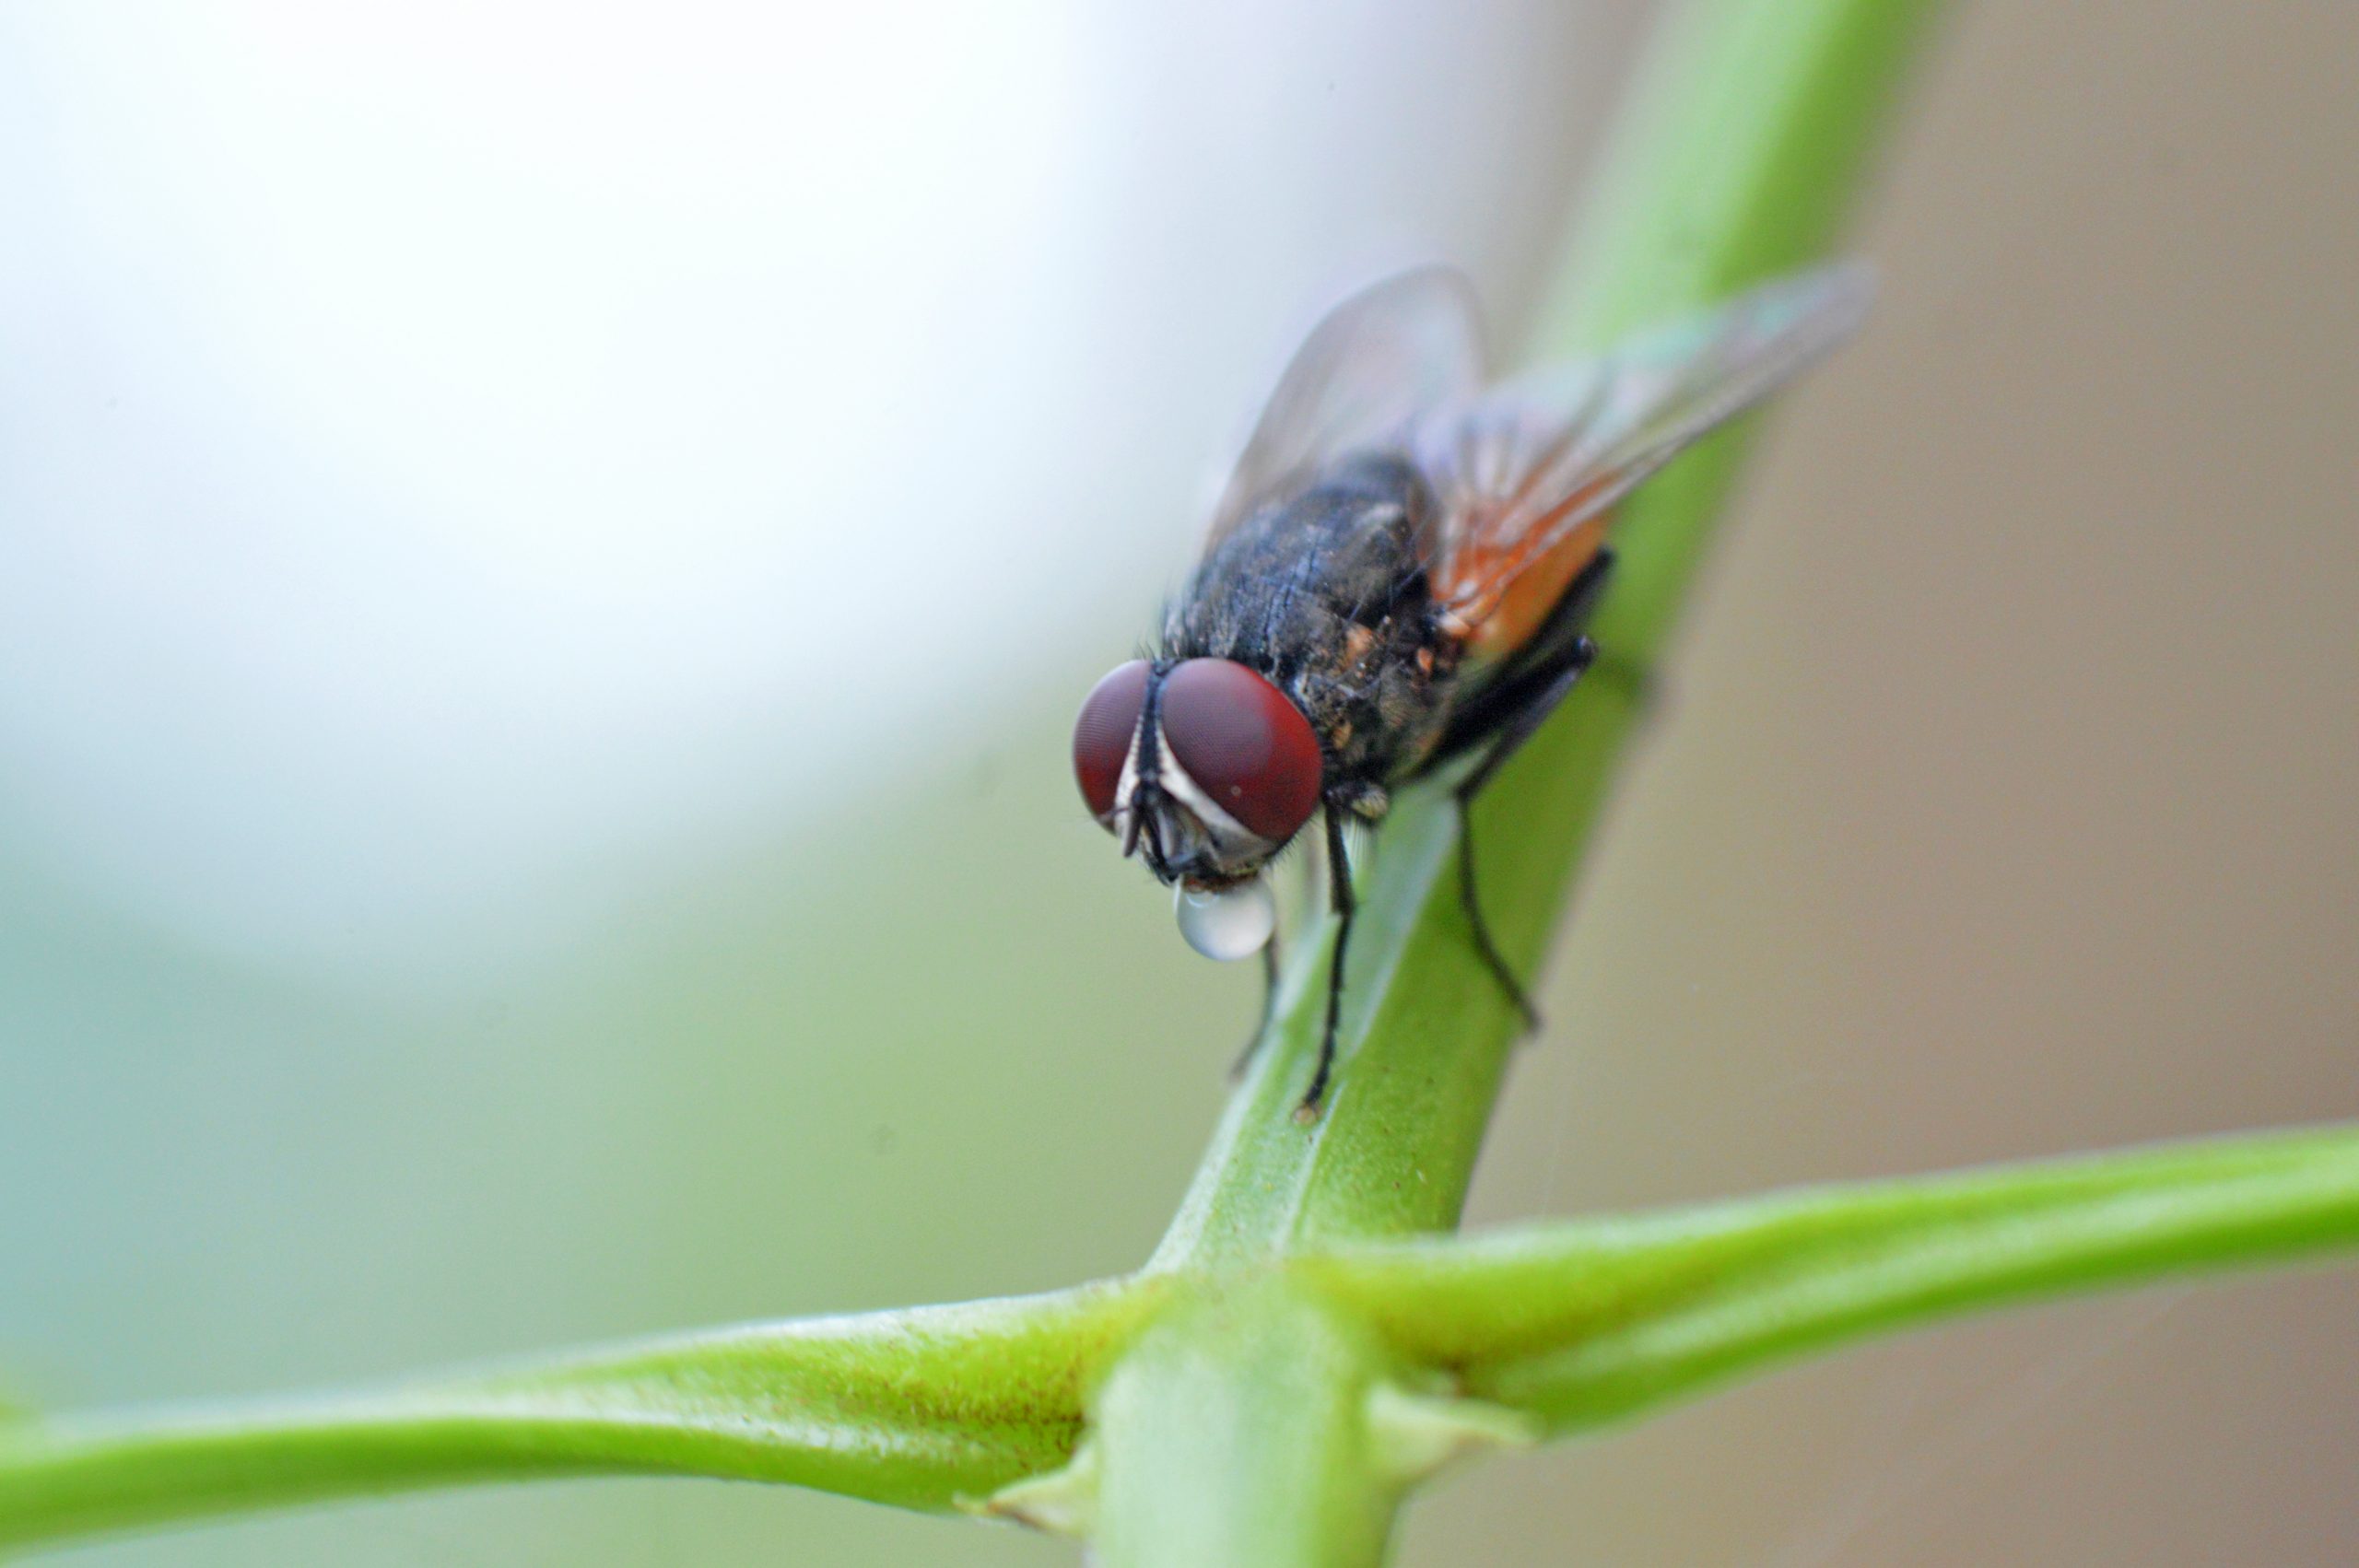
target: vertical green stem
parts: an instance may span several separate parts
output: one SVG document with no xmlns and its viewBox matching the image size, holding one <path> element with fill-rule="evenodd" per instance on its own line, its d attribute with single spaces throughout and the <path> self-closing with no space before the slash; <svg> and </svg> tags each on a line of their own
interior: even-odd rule
<svg viewBox="0 0 2359 1568">
<path fill-rule="evenodd" d="M 1399 804 L 1365 877 L 1338 1072 L 1324 1117 L 1306 1129 L 1289 1116 L 1317 1042 L 1326 955 L 1313 949 L 1295 966 L 1283 1024 L 1233 1103 L 1152 1269 L 1180 1273 L 1253 1261 L 1316 1243 L 1447 1230 L 1456 1223 L 1519 1023 L 1473 950 L 1454 884 L 1455 824 L 1448 802 L 1428 790 Z M 1697 0 L 1665 32 L 1583 233 L 1588 237 L 1536 346 L 1548 357 L 1596 347 L 1613 333 L 1696 306 L 1825 253 L 1862 181 L 1899 78 L 1933 14 L 1932 0 Z M 1397 1497 L 1367 1427 L 1377 1352 L 1275 1281 L 1241 1296 L 1205 1299 L 1159 1323 L 1123 1361 L 1095 1410 L 1103 1468 L 1097 1535 L 1108 1568 L 1376 1563 Z M 1616 533 L 1623 566 L 1596 632 L 1611 661 L 1502 775 L 1478 811 L 1486 914 L 1508 958 L 1528 973 L 1540 956 L 1603 804 L 1644 686 L 1748 439 L 1740 428 L 1691 455 L 1630 505 Z"/>
<path fill-rule="evenodd" d="M 1235 1563 L 1268 1568 L 1370 1568 L 1382 1561 L 1399 1487 L 1383 1471 L 1367 1420 L 1378 1353 L 1367 1329 L 1275 1276 L 1195 1299 L 1169 1315 L 1128 1350 L 1097 1402 L 1096 1433 L 1099 1455 L 1097 1556 L 1107 1568 L 1200 1568 Z"/>
<path fill-rule="evenodd" d="M 1427 790 L 1399 804 L 1366 873 L 1341 1045 L 1344 1058 L 1324 1117 L 1307 1129 L 1285 1116 L 1316 1046 L 1325 955 L 1306 942 L 1279 1031 L 1237 1097 L 1154 1264 L 1158 1270 L 1263 1256 L 1306 1242 L 1448 1230 L 1458 1217 L 1519 1023 L 1472 951 L 1453 878 L 1457 835 L 1447 802 Z M 1869 168 L 1895 89 L 1936 9 L 1932 0 L 1696 0 L 1671 23 L 1642 82 L 1538 347 L 1549 358 L 1592 348 L 1622 330 L 1693 308 L 1827 252 Z M 1542 955 L 1637 714 L 1639 674 L 1656 660 L 1749 436 L 1740 427 L 1693 452 L 1634 499 L 1616 531 L 1621 564 L 1596 628 L 1607 662 L 1486 792 L 1478 813 L 1486 915 L 1508 959 L 1528 973 Z"/>
</svg>

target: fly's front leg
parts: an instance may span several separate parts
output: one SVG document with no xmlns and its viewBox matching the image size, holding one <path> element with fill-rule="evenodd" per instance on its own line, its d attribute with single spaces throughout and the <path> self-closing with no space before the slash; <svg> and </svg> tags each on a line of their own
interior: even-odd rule
<svg viewBox="0 0 2359 1568">
<path fill-rule="evenodd" d="M 1347 950 L 1356 907 L 1341 809 L 1331 796 L 1323 809 L 1331 903 L 1339 921 L 1328 981 L 1327 1007 L 1313 1078 L 1295 1114 L 1297 1122 L 1309 1123 L 1317 1117 L 1334 1061 Z"/>
<path fill-rule="evenodd" d="M 1454 789 L 1453 797 L 1459 822 L 1459 884 L 1461 899 L 1479 956 L 1521 1014 L 1527 1031 L 1538 1028 L 1540 1018 L 1521 983 L 1499 952 L 1483 913 L 1478 892 L 1470 802 L 1496 771 L 1535 731 L 1575 686 L 1597 656 L 1594 645 L 1585 637 L 1574 639 L 1561 657 L 1561 667 L 1507 717 L 1488 749 L 1472 771 Z"/>
<path fill-rule="evenodd" d="M 1228 1071 L 1229 1081 L 1238 1080 L 1255 1058 L 1262 1043 L 1268 1036 L 1279 987 L 1281 964 L 1278 937 L 1274 928 L 1262 952 L 1264 986 L 1259 1022 Z"/>
</svg>

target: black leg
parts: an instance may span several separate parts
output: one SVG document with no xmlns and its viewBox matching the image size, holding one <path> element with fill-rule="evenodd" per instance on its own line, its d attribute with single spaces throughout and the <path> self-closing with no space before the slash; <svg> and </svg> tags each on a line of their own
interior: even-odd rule
<svg viewBox="0 0 2359 1568">
<path fill-rule="evenodd" d="M 1257 1054 L 1261 1043 L 1267 1036 L 1273 1012 L 1280 977 L 1280 957 L 1277 934 L 1273 931 L 1262 950 L 1264 989 L 1259 1021 L 1245 1045 L 1229 1068 L 1228 1076 L 1232 1082 L 1241 1077 Z"/>
<path fill-rule="evenodd" d="M 1582 637 L 1572 643 L 1561 655 L 1556 668 L 1501 720 L 1492 737 L 1490 746 L 1473 768 L 1455 786 L 1458 793 L 1470 798 L 1479 792 L 1496 772 L 1532 736 L 1595 661 L 1598 650 L 1590 640 Z"/>
<path fill-rule="evenodd" d="M 1497 948 L 1482 910 L 1478 895 L 1469 795 L 1461 790 L 1454 795 L 1460 831 L 1458 856 L 1460 898 L 1477 953 L 1505 994 L 1520 1013 L 1526 1032 L 1536 1031 L 1542 1021 L 1527 992 Z"/>
<path fill-rule="evenodd" d="M 1339 921 L 1329 977 L 1327 1005 L 1317 1063 L 1311 1082 L 1295 1114 L 1297 1121 L 1308 1123 L 1316 1118 L 1333 1066 L 1347 949 L 1356 906 L 1344 833 L 1343 815 L 1332 802 L 1324 808 L 1325 837 L 1330 885 L 1330 899 Z"/>
<path fill-rule="evenodd" d="M 1577 639 L 1564 653 L 1561 667 L 1503 722 L 1484 756 L 1452 791 L 1459 820 L 1459 885 L 1461 903 L 1479 956 L 1521 1014 L 1527 1030 L 1537 1029 L 1540 1019 L 1522 985 L 1497 949 L 1479 903 L 1470 802 L 1498 769 L 1535 731 L 1569 693 L 1596 657 L 1594 646 L 1585 638 Z"/>
</svg>

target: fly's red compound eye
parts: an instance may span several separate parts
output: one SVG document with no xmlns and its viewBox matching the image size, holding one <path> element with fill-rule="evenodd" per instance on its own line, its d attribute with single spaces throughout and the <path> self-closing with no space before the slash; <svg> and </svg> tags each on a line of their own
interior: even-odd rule
<svg viewBox="0 0 2359 1568">
<path fill-rule="evenodd" d="M 1268 680 L 1246 666 L 1224 660 L 1194 659 L 1178 664 L 1164 682 L 1159 707 L 1161 731 L 1174 756 L 1204 794 L 1250 831 L 1273 843 L 1285 841 L 1309 820 L 1320 800 L 1322 761 L 1318 740 L 1303 713 Z"/>
<path fill-rule="evenodd" d="M 1076 778 L 1088 809 L 1111 831 L 1118 787 L 1142 711 L 1150 669 L 1145 661 L 1133 661 L 1119 667 L 1101 680 L 1085 700 L 1076 721 L 1073 749 Z"/>
</svg>

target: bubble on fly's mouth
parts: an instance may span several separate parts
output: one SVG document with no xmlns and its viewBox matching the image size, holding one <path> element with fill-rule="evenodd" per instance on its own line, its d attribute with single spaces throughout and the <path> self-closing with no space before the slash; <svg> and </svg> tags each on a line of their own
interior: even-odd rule
<svg viewBox="0 0 2359 1568">
<path fill-rule="evenodd" d="M 1243 959 L 1262 950 L 1273 937 L 1276 917 L 1274 896 L 1265 879 L 1257 877 L 1221 890 L 1192 889 L 1182 883 L 1175 889 L 1175 909 L 1180 930 L 1191 945 L 1203 956 L 1223 961 Z"/>
</svg>

